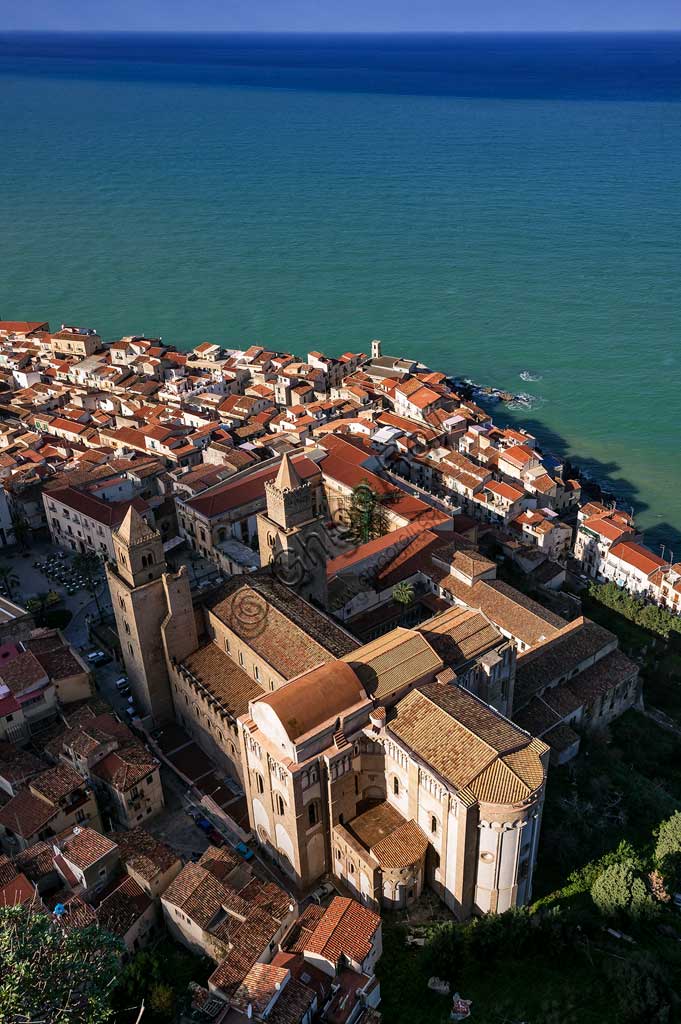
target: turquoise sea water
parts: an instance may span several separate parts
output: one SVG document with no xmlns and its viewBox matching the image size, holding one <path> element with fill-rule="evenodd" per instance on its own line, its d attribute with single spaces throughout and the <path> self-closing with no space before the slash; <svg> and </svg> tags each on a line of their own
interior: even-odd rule
<svg viewBox="0 0 681 1024">
<path fill-rule="evenodd" d="M 227 56 L 212 43 L 155 42 L 0 39 L 0 119 L 4 142 L 0 173 L 0 316 L 94 325 L 107 339 L 142 331 L 182 346 L 208 339 L 234 346 L 262 342 L 293 351 L 365 349 L 378 336 L 387 352 L 412 354 L 443 371 L 535 394 L 536 409 L 512 414 L 560 452 L 574 457 L 636 509 L 653 542 L 681 539 L 681 39 L 569 42 L 525 40 L 525 51 L 483 40 L 406 48 L 377 42 L 374 50 L 279 42 L 254 52 L 232 40 Z M 525 368 L 542 377 L 531 384 L 518 379 Z"/>
</svg>

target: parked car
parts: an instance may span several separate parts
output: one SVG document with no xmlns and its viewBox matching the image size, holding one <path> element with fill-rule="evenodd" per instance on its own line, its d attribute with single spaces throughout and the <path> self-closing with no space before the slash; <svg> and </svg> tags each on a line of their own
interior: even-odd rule
<svg viewBox="0 0 681 1024">
<path fill-rule="evenodd" d="M 239 842 L 235 845 L 234 849 L 247 861 L 253 858 L 254 855 L 252 850 L 243 842 Z"/>
<path fill-rule="evenodd" d="M 88 660 L 95 665 L 100 666 L 107 664 L 111 661 L 111 657 L 103 651 L 96 651 L 87 656 Z"/>
<path fill-rule="evenodd" d="M 134 704 L 129 704 L 125 711 L 126 716 L 131 720 L 138 717 L 138 712 Z"/>
<path fill-rule="evenodd" d="M 128 688 L 128 676 L 123 676 L 115 681 L 115 685 L 118 690 L 122 692 L 126 688 Z"/>
<path fill-rule="evenodd" d="M 315 889 L 310 895 L 311 900 L 315 903 L 319 905 L 325 902 L 328 898 L 330 896 L 336 892 L 335 886 L 330 882 L 324 882 Z"/>
<path fill-rule="evenodd" d="M 119 692 L 121 696 L 126 697 L 130 697 L 131 695 L 131 690 L 130 688 L 127 684 L 126 686 L 122 688 Z"/>
</svg>

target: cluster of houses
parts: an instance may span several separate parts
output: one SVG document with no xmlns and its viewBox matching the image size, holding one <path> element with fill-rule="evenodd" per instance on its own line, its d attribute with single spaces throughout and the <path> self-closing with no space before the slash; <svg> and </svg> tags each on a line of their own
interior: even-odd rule
<svg viewBox="0 0 681 1024">
<path fill-rule="evenodd" d="M 107 344 L 91 329 L 0 320 L 0 546 L 42 533 L 67 552 L 95 552 L 105 564 L 114 627 L 137 713 L 133 730 L 93 694 L 89 668 L 58 631 L 36 630 L 21 608 L 4 601 L 0 640 L 0 902 L 38 900 L 66 926 L 98 921 L 121 937 L 129 955 L 152 939 L 162 921 L 176 939 L 216 963 L 207 985 L 192 994 L 198 1019 L 303 1024 L 377 1019 L 381 911 L 409 907 L 428 886 L 460 920 L 530 901 L 548 766 L 575 757 L 584 731 L 602 727 L 641 700 L 638 667 L 623 654 L 614 635 L 580 615 L 578 602 L 562 593 L 567 580 L 609 580 L 672 611 L 679 611 L 681 568 L 646 549 L 630 515 L 582 497 L 580 484 L 527 431 L 498 427 L 466 388 L 410 359 L 384 356 L 376 340 L 370 354 L 309 352 L 306 359 L 256 346 L 237 351 L 207 342 L 183 352 L 156 339 L 132 336 Z M 143 828 L 165 806 L 159 761 L 150 737 L 178 727 L 245 800 L 244 825 L 264 862 L 277 866 L 279 886 L 225 847 L 213 847 L 186 864 Z M 299 912 L 299 898 L 330 876 L 343 896 Z M 212 569 L 215 585 L 205 591 L 187 569 L 196 560 Z M 529 584 L 517 590 L 499 565 L 508 565 Z"/>
<path fill-rule="evenodd" d="M 256 514 L 264 507 L 264 486 L 284 452 L 304 453 L 303 468 L 316 473 L 331 518 L 361 478 L 382 494 L 398 491 L 387 508 L 391 530 L 423 519 L 425 507 L 450 519 L 454 511 L 472 518 L 484 532 L 492 530 L 508 557 L 555 588 L 562 584 L 561 566 L 575 558 L 587 576 L 614 581 L 671 610 L 679 610 L 681 567 L 645 549 L 630 517 L 592 502 L 582 506 L 580 483 L 566 478 L 560 460 L 542 450 L 528 431 L 496 427 L 490 414 L 443 374 L 430 371 L 415 360 L 381 355 L 381 342 L 373 342 L 370 355 L 348 352 L 336 359 L 312 350 L 304 362 L 294 355 L 257 346 L 235 351 L 210 342 L 182 352 L 158 339 L 132 336 L 105 345 L 95 330 L 64 325 L 53 333 L 48 323 L 0 321 L 0 545 L 14 543 L 16 522 L 49 531 L 54 541 L 71 550 L 92 550 L 112 560 L 112 535 L 131 500 L 168 542 L 179 537 L 227 574 L 255 567 Z"/>
<path fill-rule="evenodd" d="M 24 642 L 0 647 L 0 725 L 0 907 L 21 905 L 51 916 L 55 928 L 69 929 L 99 926 L 118 938 L 123 963 L 166 933 L 215 964 L 204 986 L 192 985 L 192 1020 L 232 1023 L 249 1020 L 304 1024 L 320 1019 L 339 1024 L 370 1020 L 381 995 L 374 968 L 381 952 L 381 920 L 377 913 L 337 894 L 326 907 L 314 902 L 301 915 L 298 900 L 249 864 L 215 833 L 212 845 L 187 862 L 148 829 L 165 807 L 159 761 L 147 744 L 116 716 L 110 706 L 91 693 L 91 675 L 77 653 L 55 632 L 36 630 Z M 20 712 L 25 701 L 40 706 L 40 718 Z"/>
</svg>

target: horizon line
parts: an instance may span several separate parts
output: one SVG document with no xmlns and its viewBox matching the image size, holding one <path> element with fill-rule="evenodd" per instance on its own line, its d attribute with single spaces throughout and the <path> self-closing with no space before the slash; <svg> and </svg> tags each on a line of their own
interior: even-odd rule
<svg viewBox="0 0 681 1024">
<path fill-rule="evenodd" d="M 681 25 L 677 27 L 653 28 L 571 29 L 416 29 L 380 30 L 333 30 L 287 29 L 266 30 L 258 29 L 216 29 L 112 28 L 16 28 L 0 29 L 0 37 L 14 34 L 85 35 L 158 35 L 173 36 L 177 35 L 261 37 L 302 36 L 327 38 L 332 37 L 346 37 L 351 38 L 374 37 L 388 38 L 402 36 L 428 36 L 432 37 L 453 36 L 598 36 L 629 35 L 681 35 Z"/>
</svg>

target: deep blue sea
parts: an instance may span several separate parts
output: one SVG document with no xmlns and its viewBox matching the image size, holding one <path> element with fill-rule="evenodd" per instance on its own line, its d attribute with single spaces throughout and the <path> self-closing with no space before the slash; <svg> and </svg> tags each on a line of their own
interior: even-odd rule
<svg viewBox="0 0 681 1024">
<path fill-rule="evenodd" d="M 415 354 L 435 368 L 534 395 L 532 410 L 510 413 L 560 454 L 571 455 L 637 511 L 651 543 L 674 541 L 681 550 L 681 35 L 322 37 L 0 34 L 0 122 L 4 150 L 0 166 L 0 316 L 94 325 L 106 338 L 145 332 L 182 346 L 210 338 L 231 346 L 261 342 L 295 351 L 364 349 L 378 336 L 387 352 Z M 518 375 L 528 369 L 537 380 L 525 383 Z"/>
</svg>

